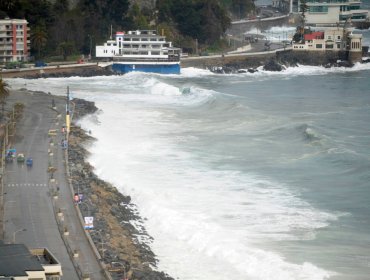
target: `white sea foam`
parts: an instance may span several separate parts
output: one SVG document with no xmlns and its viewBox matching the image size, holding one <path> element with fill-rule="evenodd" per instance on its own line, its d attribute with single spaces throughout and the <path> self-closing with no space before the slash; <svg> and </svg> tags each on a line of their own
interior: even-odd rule
<svg viewBox="0 0 370 280">
<path fill-rule="evenodd" d="M 336 219 L 335 215 L 316 210 L 300 199 L 285 186 L 264 178 L 227 170 L 214 170 L 198 161 L 193 155 L 179 148 L 176 137 L 170 135 L 182 130 L 175 121 L 173 115 L 153 108 L 133 105 L 126 103 L 122 111 L 122 105 L 104 101 L 99 103 L 99 107 L 105 112 L 99 116 L 100 126 L 87 119 L 81 123 L 87 129 L 91 129 L 93 134 L 98 140 L 91 149 L 92 155 L 89 159 L 95 168 L 98 175 L 114 184 L 123 192 L 131 195 L 135 203 L 139 205 L 141 215 L 147 218 L 145 224 L 149 232 L 154 238 L 152 247 L 160 259 L 160 267 L 179 279 L 187 280 L 226 279 L 229 274 L 238 279 L 325 279 L 331 274 L 309 263 L 299 264 L 289 263 L 279 254 L 258 248 L 258 244 L 268 241 L 287 240 L 303 240 L 313 238 L 317 228 L 325 227 L 329 221 Z M 186 136 L 181 143 L 186 146 Z M 177 93 L 171 97 L 176 98 Z"/>
<path fill-rule="evenodd" d="M 203 127 L 197 128 L 200 135 L 191 135 L 191 128 L 179 118 L 176 111 L 188 107 L 193 108 L 213 99 L 218 93 L 190 83 L 186 78 L 201 76 L 220 79 L 226 78 L 203 70 L 190 69 L 179 76 L 167 79 L 163 76 L 137 73 L 116 77 L 25 80 L 12 79 L 13 85 L 23 87 L 22 83 L 27 82 L 27 87 L 34 90 L 44 90 L 65 95 L 65 84 L 69 85 L 74 96 L 94 100 L 102 112 L 98 116 L 98 122 L 89 117 L 81 121 L 81 125 L 92 133 L 97 140 L 90 148 L 91 153 L 90 162 L 95 168 L 97 175 L 117 186 L 120 191 L 131 196 L 141 215 L 146 218 L 145 225 L 153 240 L 138 237 L 141 241 L 150 243 L 160 261 L 159 268 L 182 280 L 235 279 L 295 279 L 328 279 L 332 273 L 310 262 L 292 263 L 266 244 L 292 240 L 301 241 L 315 238 L 316 231 L 337 219 L 338 215 L 317 209 L 301 199 L 299 193 L 291 190 L 296 186 L 290 186 L 260 175 L 231 170 L 221 165 L 213 166 L 202 160 L 200 153 L 207 153 L 207 148 L 195 153 Z M 324 68 L 302 66 L 293 69 L 301 71 L 298 75 L 328 71 Z M 257 75 L 294 75 L 287 70 L 281 73 L 262 72 Z M 208 113 L 217 115 L 221 110 L 212 107 Z M 217 117 L 210 121 L 217 131 Z M 183 78 L 188 85 L 178 85 Z M 213 154 L 206 154 L 211 163 Z M 226 111 L 233 111 L 235 107 L 229 106 Z M 142 224 L 135 224 L 140 230 Z"/>
</svg>

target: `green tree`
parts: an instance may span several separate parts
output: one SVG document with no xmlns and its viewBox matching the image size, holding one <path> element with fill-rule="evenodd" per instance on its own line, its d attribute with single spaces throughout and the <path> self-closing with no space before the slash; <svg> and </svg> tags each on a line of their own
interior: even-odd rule
<svg viewBox="0 0 370 280">
<path fill-rule="evenodd" d="M 201 30 L 202 32 L 200 37 L 201 41 L 208 44 L 212 44 L 219 40 L 222 35 L 223 35 L 230 24 L 230 20 L 225 9 L 214 1 L 212 0 L 205 0 L 202 5 L 201 12 Z"/>
<path fill-rule="evenodd" d="M 74 50 L 74 46 L 72 42 L 68 41 L 69 42 L 63 42 L 59 44 L 58 49 L 60 53 L 65 61 L 67 60 L 68 56 L 72 55 Z"/>
<path fill-rule="evenodd" d="M 306 18 L 306 13 L 309 9 L 308 4 L 307 6 L 307 1 L 305 0 L 301 0 L 300 5 L 300 10 L 302 19 L 302 23 L 303 27 L 305 26 Z"/>
<path fill-rule="evenodd" d="M 142 13 L 140 8 L 136 2 L 131 8 L 128 15 L 132 20 L 137 29 L 148 29 L 149 26 L 146 18 Z"/>
<path fill-rule="evenodd" d="M 42 48 L 46 45 L 47 39 L 47 34 L 44 27 L 40 25 L 32 29 L 31 34 L 31 43 L 33 48 L 37 49 L 38 53 L 38 58 L 42 57 L 41 56 L 41 48 Z"/>
<path fill-rule="evenodd" d="M 4 115 L 4 107 L 6 103 L 6 98 L 9 96 L 10 92 L 10 87 L 8 83 L 2 79 L 1 75 L 0 77 L 0 101 L 2 109 L 1 117 L 1 121 L 3 119 Z"/>
</svg>

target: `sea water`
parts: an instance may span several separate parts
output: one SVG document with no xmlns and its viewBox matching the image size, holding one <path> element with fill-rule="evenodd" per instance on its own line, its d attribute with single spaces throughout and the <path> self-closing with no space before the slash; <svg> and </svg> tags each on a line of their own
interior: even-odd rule
<svg viewBox="0 0 370 280">
<path fill-rule="evenodd" d="M 147 242 L 158 257 L 158 268 L 179 280 L 272 279 L 322 279 L 363 280 L 370 278 L 370 64 L 359 64 L 351 68 L 326 68 L 310 66 L 301 66 L 274 73 L 261 70 L 253 74 L 218 75 L 205 70 L 186 68 L 178 75 L 167 75 L 132 73 L 121 76 L 56 78 L 30 80 L 16 79 L 8 80 L 14 89 L 25 87 L 31 90 L 45 90 L 55 94 L 65 95 L 68 84 L 72 96 L 93 101 L 100 110 L 97 114 L 85 118 L 78 123 L 97 139 L 88 149 L 92 153 L 87 160 L 93 165 L 98 176 L 112 183 L 125 195 L 130 195 L 144 221 L 144 225 L 153 240 L 143 237 L 141 242 Z"/>
</svg>

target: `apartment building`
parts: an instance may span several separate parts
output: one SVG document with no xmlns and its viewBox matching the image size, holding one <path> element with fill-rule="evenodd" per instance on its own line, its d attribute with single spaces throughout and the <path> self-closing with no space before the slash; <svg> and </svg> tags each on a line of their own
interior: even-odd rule
<svg viewBox="0 0 370 280">
<path fill-rule="evenodd" d="M 307 25 L 326 26 L 335 26 L 350 20 L 353 23 L 358 23 L 365 22 L 369 20 L 369 11 L 361 8 L 362 0 L 307 0 L 306 3 L 308 9 L 305 20 Z"/>
<path fill-rule="evenodd" d="M 3 63 L 17 61 L 28 61 L 30 54 L 30 30 L 28 26 L 28 22 L 23 19 L 0 19 L 0 63 Z"/>
</svg>

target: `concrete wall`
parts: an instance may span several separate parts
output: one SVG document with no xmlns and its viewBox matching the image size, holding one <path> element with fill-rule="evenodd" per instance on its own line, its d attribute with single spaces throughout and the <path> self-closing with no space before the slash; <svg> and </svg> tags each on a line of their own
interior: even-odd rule
<svg viewBox="0 0 370 280">
<path fill-rule="evenodd" d="M 239 68 L 244 68 L 257 67 L 264 64 L 269 60 L 276 57 L 274 52 L 266 52 L 262 54 L 256 54 L 252 55 L 248 54 L 228 55 L 223 56 L 196 57 L 181 60 L 181 67 L 191 67 L 207 69 L 208 68 L 222 66 L 233 66 Z"/>
<path fill-rule="evenodd" d="M 264 30 L 269 28 L 273 26 L 286 26 L 292 24 L 290 20 L 289 16 L 281 16 L 283 17 L 269 18 L 265 19 L 245 20 L 235 21 L 233 22 L 231 27 L 228 29 L 226 33 L 235 36 L 242 34 L 254 29 L 260 30 Z"/>
<path fill-rule="evenodd" d="M 88 64 L 63 65 L 57 66 L 36 67 L 32 68 L 24 68 L 7 70 L 3 69 L 0 74 L 3 78 L 12 78 L 21 77 L 19 78 L 35 75 L 49 74 L 68 73 L 68 72 L 72 73 L 76 73 L 76 74 L 84 72 L 87 70 L 91 70 L 102 69 L 95 63 L 90 63 Z"/>
<path fill-rule="evenodd" d="M 339 60 L 347 60 L 347 53 L 343 51 L 324 51 L 320 52 L 304 51 L 296 51 L 288 50 L 286 51 L 280 51 L 276 53 L 276 59 L 281 62 L 290 65 L 298 64 L 307 65 L 325 65 L 329 63 L 335 63 Z"/>
</svg>

